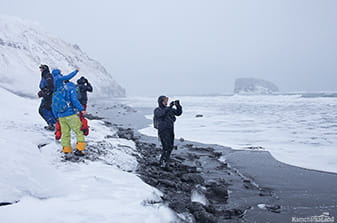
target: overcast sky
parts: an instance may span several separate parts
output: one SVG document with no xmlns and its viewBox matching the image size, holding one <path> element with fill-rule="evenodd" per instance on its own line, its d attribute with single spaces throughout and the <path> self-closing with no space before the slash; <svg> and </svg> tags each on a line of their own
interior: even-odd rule
<svg viewBox="0 0 337 223">
<path fill-rule="evenodd" d="M 152 1 L 144 0 L 127 1 L 99 0 L 93 1 L 59 0 L 55 1 L 37 0 L 24 1 L 14 0 L 0 0 L 0 13 L 25 18 L 39 22 L 46 30 L 72 43 L 76 43 L 91 57 L 101 62 L 120 84 L 126 88 L 128 95 L 156 95 L 164 93 L 170 95 L 219 93 L 232 92 L 235 78 L 242 77 L 255 77 L 269 80 L 277 84 L 282 91 L 306 91 L 337 90 L 337 0 L 267 0 L 263 1 L 189 0 Z"/>
</svg>

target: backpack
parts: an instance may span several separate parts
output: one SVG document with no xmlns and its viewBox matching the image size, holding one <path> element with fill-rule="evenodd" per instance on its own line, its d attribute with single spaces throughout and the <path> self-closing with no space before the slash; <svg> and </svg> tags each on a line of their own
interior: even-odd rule
<svg viewBox="0 0 337 223">
<path fill-rule="evenodd" d="M 62 113 L 67 111 L 70 107 L 70 103 L 71 102 L 67 101 L 67 90 L 65 86 L 63 86 L 54 92 L 52 99 L 52 107 L 54 112 L 58 113 Z"/>
<path fill-rule="evenodd" d="M 157 117 L 154 115 L 153 118 L 153 125 L 155 129 L 158 129 L 158 121 L 159 121 Z"/>
</svg>

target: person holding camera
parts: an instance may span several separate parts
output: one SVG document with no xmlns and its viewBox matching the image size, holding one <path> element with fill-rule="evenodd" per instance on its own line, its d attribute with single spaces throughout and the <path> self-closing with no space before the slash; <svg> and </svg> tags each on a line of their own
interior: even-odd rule
<svg viewBox="0 0 337 223">
<path fill-rule="evenodd" d="M 87 92 L 93 92 L 93 88 L 92 86 L 86 78 L 82 76 L 81 78 L 77 80 L 78 96 L 78 98 L 80 102 L 84 108 L 84 109 L 86 112 L 88 99 Z"/>
<path fill-rule="evenodd" d="M 158 135 L 162 145 L 162 152 L 159 163 L 161 167 L 167 168 L 169 164 L 170 155 L 174 147 L 174 123 L 176 120 L 176 116 L 180 116 L 182 113 L 182 107 L 180 104 L 179 100 L 173 101 L 168 106 L 168 102 L 169 98 L 165 96 L 160 96 L 158 99 L 158 107 L 154 111 L 154 126 L 158 131 Z"/>
</svg>

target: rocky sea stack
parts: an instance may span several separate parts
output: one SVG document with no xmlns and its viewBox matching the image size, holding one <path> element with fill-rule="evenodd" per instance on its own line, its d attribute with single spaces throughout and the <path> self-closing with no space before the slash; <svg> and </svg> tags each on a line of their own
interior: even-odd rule
<svg viewBox="0 0 337 223">
<path fill-rule="evenodd" d="M 273 83 L 272 82 L 260 79 L 252 78 L 238 78 L 240 79 L 236 79 L 235 83 L 234 92 L 236 94 L 255 94 L 253 95 L 260 94 L 271 94 L 279 91 L 279 88 Z"/>
</svg>

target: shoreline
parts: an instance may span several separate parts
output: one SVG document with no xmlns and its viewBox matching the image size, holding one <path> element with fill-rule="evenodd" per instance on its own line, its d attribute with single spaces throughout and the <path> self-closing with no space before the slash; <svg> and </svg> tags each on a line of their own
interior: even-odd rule
<svg viewBox="0 0 337 223">
<path fill-rule="evenodd" d="M 282 163 L 274 159 L 268 151 L 258 151 L 234 150 L 228 147 L 186 141 L 182 142 L 176 140 L 179 149 L 172 152 L 173 166 L 170 170 L 174 172 L 174 167 L 197 168 L 196 163 L 202 169 L 191 173 L 198 175 L 199 180 L 186 181 L 193 186 L 186 193 L 192 195 L 196 189 L 195 185 L 202 185 L 198 192 L 203 192 L 209 202 L 205 205 L 192 201 L 191 205 L 182 209 L 177 208 L 168 201 L 168 205 L 178 213 L 182 214 L 182 219 L 194 217 L 212 222 L 291 222 L 291 217 L 303 217 L 318 216 L 327 211 L 332 216 L 337 216 L 337 189 L 337 174 L 301 168 Z M 140 177 L 147 183 L 172 196 L 172 191 L 176 192 L 177 187 L 167 182 L 158 183 L 157 178 L 164 175 L 156 166 L 156 154 L 160 151 L 158 142 L 156 138 L 140 134 L 138 130 L 146 126 L 150 122 L 143 116 L 150 113 L 148 109 L 134 108 L 111 101 L 93 105 L 91 109 L 123 131 L 134 136 L 140 151 L 149 158 L 140 162 Z M 217 203 L 211 195 L 206 196 L 207 191 L 212 190 L 207 185 L 207 176 L 220 163 L 218 152 L 226 158 L 222 168 L 216 170 L 212 180 L 224 180 L 224 184 L 220 188 L 227 191 L 227 197 L 225 191 L 223 195 L 228 198 L 215 205 L 219 210 L 210 210 L 213 204 Z M 182 174 L 187 174 L 178 171 L 174 176 L 167 176 L 163 179 L 173 180 L 178 184 L 181 180 Z M 147 170 L 150 174 L 145 174 L 143 170 Z M 213 163 L 208 166 L 203 162 Z M 206 161 L 203 157 L 210 157 Z M 199 175 L 205 181 L 200 180 Z M 185 203 L 187 195 L 185 195 Z"/>
</svg>

